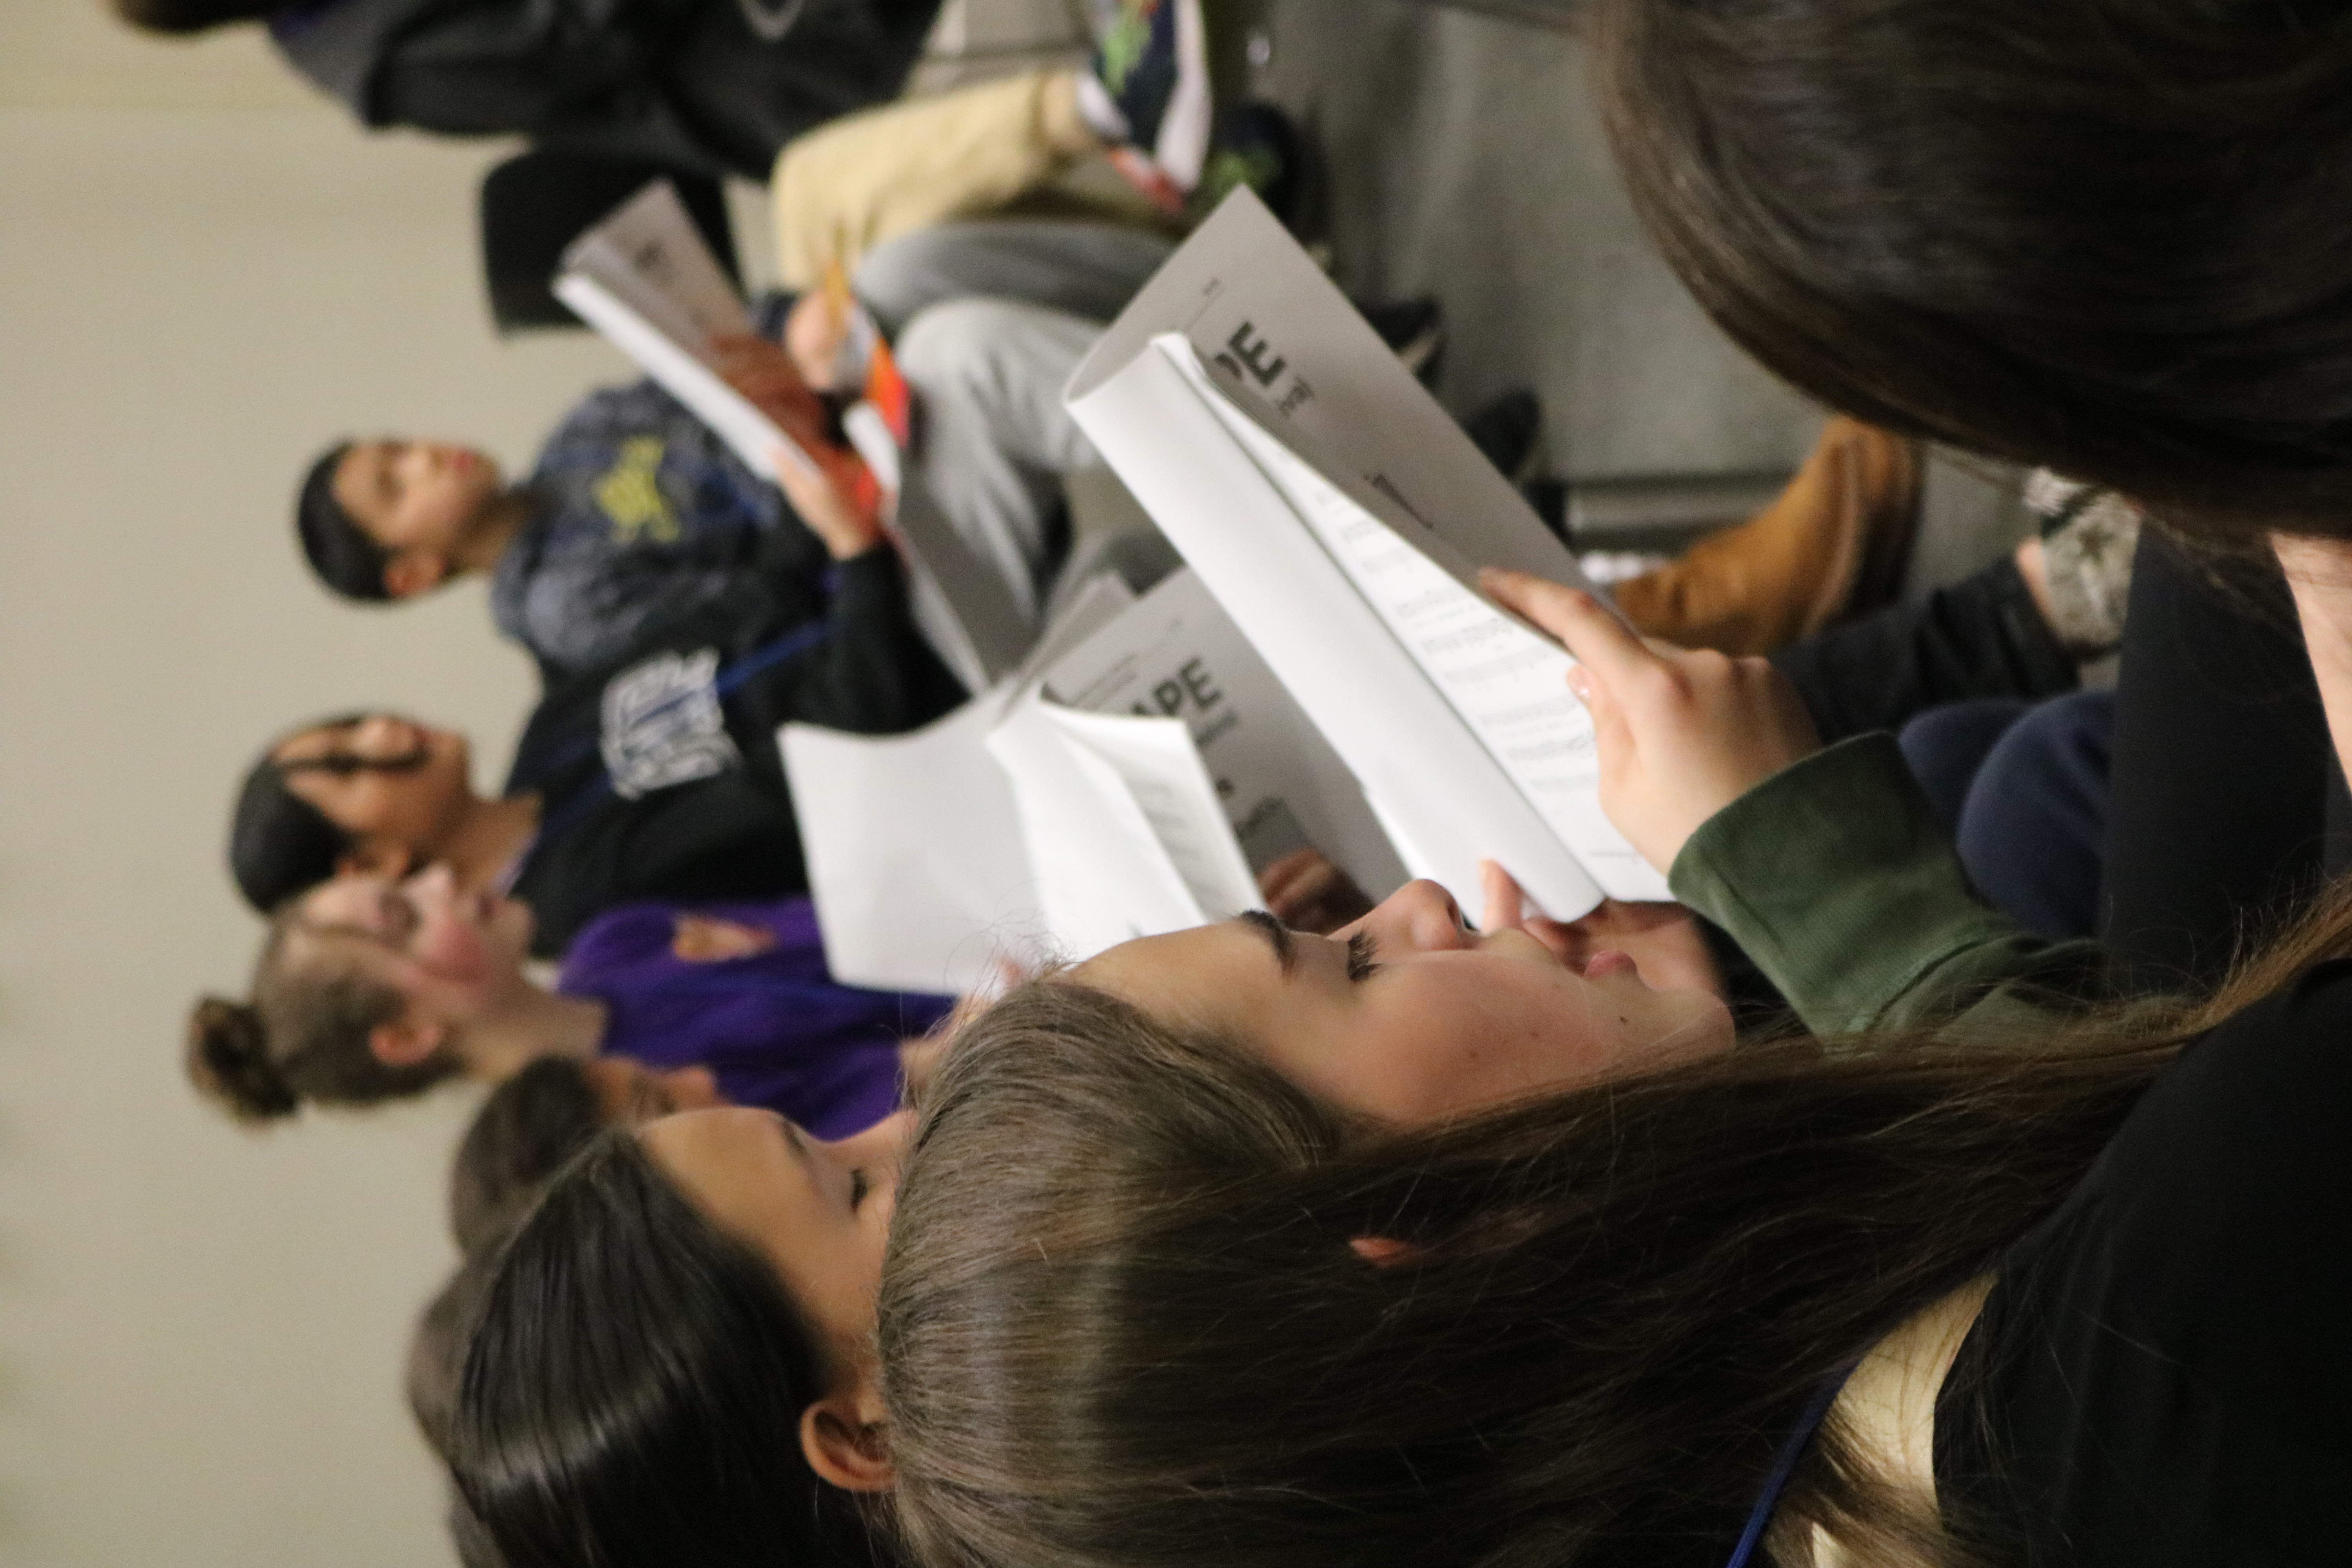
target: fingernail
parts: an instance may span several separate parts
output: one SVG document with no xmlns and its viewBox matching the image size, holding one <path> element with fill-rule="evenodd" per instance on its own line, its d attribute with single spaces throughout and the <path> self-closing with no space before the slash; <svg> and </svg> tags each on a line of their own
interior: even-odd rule
<svg viewBox="0 0 2352 1568">
<path fill-rule="evenodd" d="M 1591 687 L 1590 677 L 1580 665 L 1571 665 L 1566 674 L 1566 681 L 1571 692 L 1582 700 L 1589 697 Z"/>
</svg>

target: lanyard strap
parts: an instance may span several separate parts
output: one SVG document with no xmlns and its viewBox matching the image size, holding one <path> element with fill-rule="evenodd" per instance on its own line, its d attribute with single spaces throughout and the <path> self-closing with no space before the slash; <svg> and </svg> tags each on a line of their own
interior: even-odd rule
<svg viewBox="0 0 2352 1568">
<path fill-rule="evenodd" d="M 751 680 L 790 659 L 817 647 L 832 633 L 830 621 L 818 618 L 757 648 L 723 672 L 713 684 L 714 698 L 721 702 Z M 544 816 L 530 841 L 514 863 L 519 871 L 539 847 L 569 829 L 613 792 L 609 771 L 600 767 L 596 774 L 568 796 L 555 811 Z M 601 748 L 602 734 L 572 743 L 551 759 L 543 772 L 551 773 Z"/>
<path fill-rule="evenodd" d="M 1761 1538 L 1801 1459 L 1857 1363 L 1851 1363 L 1829 1378 L 1818 1389 L 1798 1422 L 1787 1436 L 1726 1568 L 1748 1568 L 1760 1543 Z"/>
</svg>

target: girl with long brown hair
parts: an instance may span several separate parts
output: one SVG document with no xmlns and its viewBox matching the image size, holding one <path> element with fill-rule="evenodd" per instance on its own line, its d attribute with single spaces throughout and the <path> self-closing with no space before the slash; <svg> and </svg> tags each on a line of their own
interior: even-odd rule
<svg viewBox="0 0 2352 1568">
<path fill-rule="evenodd" d="M 1810 752 L 1801 716 L 1761 664 L 1648 651 L 1590 602 L 1521 578 L 1491 585 L 1569 641 L 1601 736 L 1604 805 L 1683 895 L 1750 947 L 1817 1026 L 1870 1026 L 1868 1037 L 1799 1037 L 1731 1051 L 1607 958 L 1547 975 L 1523 933 L 1419 926 L 1353 946 L 1237 927 L 1153 939 L 1018 992 L 970 1026 L 931 1089 L 902 1185 L 879 1308 L 883 1391 L 905 1542 L 936 1568 L 1245 1568 L 1324 1560 L 1367 1565 L 2326 1561 L 2352 1549 L 2343 1315 L 2352 1305 L 2352 1163 L 2337 1128 L 2352 1095 L 2352 973 L 2323 961 L 2352 955 L 2352 902 L 2338 900 L 2210 1005 L 2084 1008 L 2104 984 L 2094 952 L 2031 943 L 1970 901 L 1880 739 Z M 1382 1064 L 1383 1092 L 1339 1087 L 1351 1047 Z"/>
</svg>

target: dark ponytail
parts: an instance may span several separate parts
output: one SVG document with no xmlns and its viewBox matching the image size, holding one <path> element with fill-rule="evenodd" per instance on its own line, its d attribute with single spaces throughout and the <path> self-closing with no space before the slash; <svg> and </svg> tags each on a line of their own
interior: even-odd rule
<svg viewBox="0 0 2352 1568">
<path fill-rule="evenodd" d="M 467 1253 L 457 1269 L 422 1312 L 411 1338 L 404 1389 L 411 1412 L 433 1455 L 446 1465 L 450 1425 L 468 1342 L 504 1231 L 486 1237 L 482 1251 Z M 461 1568 L 508 1568 L 480 1521 L 451 1483 L 444 1520 Z"/>
<path fill-rule="evenodd" d="M 300 929 L 299 903 L 288 903 L 274 918 L 254 975 L 252 1002 L 241 1004 L 214 995 L 199 999 L 190 1016 L 185 1058 L 187 1073 L 199 1090 L 247 1122 L 261 1122 L 292 1115 L 302 1101 L 360 1106 L 418 1094 L 457 1072 L 460 1063 L 446 1050 L 406 1067 L 387 1065 L 375 1057 L 369 1041 L 373 1029 L 399 1018 L 406 1003 L 397 989 L 362 975 L 354 966 L 320 954 L 301 963 L 289 955 L 290 940 Z"/>
<path fill-rule="evenodd" d="M 186 1054 L 187 1072 L 200 1090 L 225 1105 L 239 1120 L 258 1122 L 292 1115 L 300 1101 L 269 1056 L 266 1032 L 258 1011 L 253 1005 L 210 994 L 199 1000 L 190 1016 Z"/>
</svg>

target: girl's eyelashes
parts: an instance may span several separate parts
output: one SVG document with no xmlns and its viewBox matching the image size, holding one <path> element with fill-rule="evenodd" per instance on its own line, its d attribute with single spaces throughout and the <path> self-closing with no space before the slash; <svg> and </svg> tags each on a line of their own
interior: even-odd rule
<svg viewBox="0 0 2352 1568">
<path fill-rule="evenodd" d="M 855 1212 L 861 1206 L 870 1189 L 868 1179 L 863 1170 L 854 1168 L 850 1174 L 850 1209 Z"/>
<path fill-rule="evenodd" d="M 1375 939 L 1368 931 L 1359 931 L 1348 939 L 1346 973 L 1350 982 L 1360 982 L 1368 978 L 1379 968 Z"/>
</svg>

